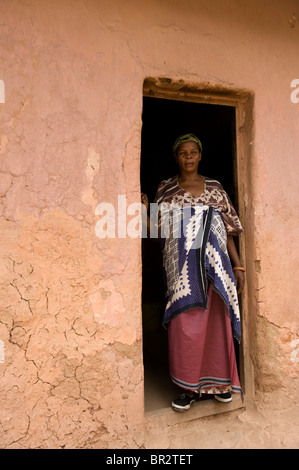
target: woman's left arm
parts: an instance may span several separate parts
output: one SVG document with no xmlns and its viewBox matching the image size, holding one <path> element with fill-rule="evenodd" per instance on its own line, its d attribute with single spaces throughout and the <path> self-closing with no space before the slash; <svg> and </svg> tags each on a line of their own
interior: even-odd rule
<svg viewBox="0 0 299 470">
<path fill-rule="evenodd" d="M 229 255 L 233 266 L 238 267 L 242 267 L 242 265 L 236 248 L 234 240 L 232 235 L 228 235 L 227 238 L 227 246 Z M 241 270 L 234 270 L 234 274 L 237 286 L 237 290 L 238 294 L 241 294 L 244 289 L 245 285 L 245 273 Z"/>
</svg>

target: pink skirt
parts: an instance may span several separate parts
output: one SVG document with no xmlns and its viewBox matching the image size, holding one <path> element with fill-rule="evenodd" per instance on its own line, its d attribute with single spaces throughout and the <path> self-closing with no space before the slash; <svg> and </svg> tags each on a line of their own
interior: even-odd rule
<svg viewBox="0 0 299 470">
<path fill-rule="evenodd" d="M 171 379 L 177 385 L 185 389 L 195 391 L 199 393 L 223 393 L 227 392 L 242 393 L 238 373 L 231 324 L 226 305 L 210 283 L 208 291 L 209 300 L 208 309 L 197 308 L 180 314 L 171 321 L 168 327 L 169 355 L 169 366 Z"/>
</svg>

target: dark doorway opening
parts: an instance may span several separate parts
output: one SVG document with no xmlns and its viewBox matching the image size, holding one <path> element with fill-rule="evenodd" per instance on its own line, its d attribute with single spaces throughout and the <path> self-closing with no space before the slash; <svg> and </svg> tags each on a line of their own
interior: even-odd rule
<svg viewBox="0 0 299 470">
<path fill-rule="evenodd" d="M 217 179 L 229 195 L 236 209 L 238 210 L 236 166 L 236 124 L 235 107 L 221 105 L 190 102 L 148 97 L 144 97 L 143 101 L 141 155 L 141 191 L 147 194 L 150 202 L 153 202 L 158 185 L 161 181 L 177 174 L 177 168 L 172 151 L 172 145 L 178 136 L 187 133 L 193 133 L 199 137 L 203 145 L 202 159 L 199 168 L 200 174 Z M 145 410 L 151 410 L 170 406 L 171 401 L 179 390 L 171 383 L 168 370 L 167 333 L 161 324 L 165 303 L 161 253 L 159 244 L 157 240 L 143 239 L 142 251 L 143 273 L 142 307 L 143 311 L 143 343 L 145 386 Z M 239 353 L 238 346 L 236 343 L 236 356 L 238 361 Z"/>
</svg>

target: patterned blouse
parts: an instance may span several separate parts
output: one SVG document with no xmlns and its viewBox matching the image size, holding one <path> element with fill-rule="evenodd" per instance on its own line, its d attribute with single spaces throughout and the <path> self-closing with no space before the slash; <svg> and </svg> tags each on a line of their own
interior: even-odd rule
<svg viewBox="0 0 299 470">
<path fill-rule="evenodd" d="M 177 204 L 181 205 L 186 204 L 202 204 L 212 206 L 221 211 L 226 229 L 229 235 L 239 235 L 243 230 L 243 229 L 238 216 L 227 194 L 220 183 L 215 179 L 204 177 L 204 190 L 200 196 L 194 196 L 183 188 L 179 186 L 178 177 L 174 176 L 160 183 L 155 198 L 155 202 L 159 204 L 163 202 Z"/>
</svg>

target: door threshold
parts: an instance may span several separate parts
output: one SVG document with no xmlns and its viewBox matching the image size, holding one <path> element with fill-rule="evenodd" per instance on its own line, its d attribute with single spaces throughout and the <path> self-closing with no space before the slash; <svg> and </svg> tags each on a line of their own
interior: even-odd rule
<svg viewBox="0 0 299 470">
<path fill-rule="evenodd" d="M 145 417 L 147 421 L 155 420 L 160 418 L 161 421 L 166 420 L 168 424 L 174 424 L 174 423 L 190 421 L 196 419 L 210 416 L 237 410 L 238 409 L 245 408 L 245 398 L 243 402 L 239 394 L 232 395 L 232 401 L 229 403 L 222 403 L 212 398 L 194 403 L 191 405 L 190 409 L 184 412 L 177 412 L 171 409 L 171 404 L 167 407 L 145 411 Z"/>
</svg>

